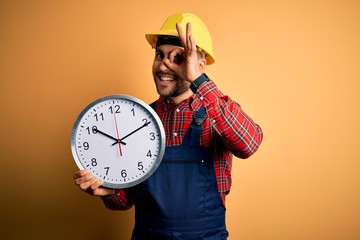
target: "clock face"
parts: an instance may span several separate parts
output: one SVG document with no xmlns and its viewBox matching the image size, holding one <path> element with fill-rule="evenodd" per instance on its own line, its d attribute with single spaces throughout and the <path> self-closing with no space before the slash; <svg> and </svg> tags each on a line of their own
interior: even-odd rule
<svg viewBox="0 0 360 240">
<path fill-rule="evenodd" d="M 136 98 L 125 95 L 111 95 L 96 100 L 86 107 L 80 114 L 75 123 L 72 131 L 71 142 L 72 153 L 77 166 L 81 169 L 86 169 L 95 177 L 104 181 L 103 186 L 111 188 L 126 188 L 136 185 L 145 180 L 156 170 L 162 159 L 165 148 L 165 135 L 163 126 L 158 116 L 152 108 L 147 104 Z"/>
</svg>

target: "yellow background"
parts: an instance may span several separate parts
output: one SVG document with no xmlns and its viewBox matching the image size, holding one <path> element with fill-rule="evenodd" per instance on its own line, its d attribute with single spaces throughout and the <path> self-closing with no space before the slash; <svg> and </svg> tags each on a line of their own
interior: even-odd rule
<svg viewBox="0 0 360 240">
<path fill-rule="evenodd" d="M 207 73 L 218 85 L 221 90 L 240 103 L 245 111 L 264 129 L 264 140 L 260 150 L 247 161 L 235 159 L 233 169 L 233 188 L 227 200 L 227 222 L 231 240 L 245 239 L 250 240 L 360 240 L 360 155 L 359 151 L 360 115 L 359 97 L 360 83 L 360 1 L 350 0 L 306 1 L 302 0 L 236 1 L 175 0 L 129 1 L 92 0 L 84 1 L 19 1 L 1 0 L 0 5 L 0 138 L 1 166 L 0 197 L 1 239 L 129 239 L 133 223 L 133 210 L 126 212 L 116 212 L 105 209 L 100 200 L 89 196 L 76 188 L 71 175 L 77 170 L 70 151 L 70 137 L 72 126 L 78 114 L 88 103 L 101 96 L 117 93 L 129 94 L 150 102 L 157 98 L 151 73 L 153 51 L 145 40 L 144 33 L 158 29 L 168 15 L 177 12 L 192 12 L 199 15 L 207 24 L 213 37 L 217 62 L 207 68 Z"/>
</svg>

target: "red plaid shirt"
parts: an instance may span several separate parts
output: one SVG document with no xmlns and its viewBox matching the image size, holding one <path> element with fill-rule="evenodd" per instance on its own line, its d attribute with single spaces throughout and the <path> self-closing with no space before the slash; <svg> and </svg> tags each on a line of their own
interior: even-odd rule
<svg viewBox="0 0 360 240">
<path fill-rule="evenodd" d="M 194 110 L 198 110 L 201 106 L 205 106 L 207 114 L 207 118 L 203 123 L 203 127 L 201 143 L 204 146 L 210 146 L 213 150 L 214 165 L 219 193 L 225 205 L 225 196 L 229 193 L 231 185 L 231 177 L 232 159 L 234 155 L 240 158 L 247 158 L 253 154 L 258 148 L 262 140 L 262 133 L 261 129 L 247 114 L 243 112 L 239 104 L 235 102 L 219 91 L 214 83 L 210 80 L 201 84 L 193 96 L 177 105 L 170 100 L 160 97 L 156 104 L 156 111 L 161 119 L 164 126 L 167 146 L 177 146 L 181 144 L 186 132 L 190 125 L 192 120 Z M 116 190 L 116 194 L 103 198 L 104 203 L 108 208 L 113 209 L 125 210 L 132 206 L 132 199 L 128 198 L 125 190 Z"/>
</svg>

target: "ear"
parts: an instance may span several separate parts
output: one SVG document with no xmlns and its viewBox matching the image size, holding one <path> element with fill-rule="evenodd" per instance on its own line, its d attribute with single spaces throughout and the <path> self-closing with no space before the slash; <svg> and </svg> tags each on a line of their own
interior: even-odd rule
<svg viewBox="0 0 360 240">
<path fill-rule="evenodd" d="M 199 58 L 199 66 L 202 73 L 206 72 L 205 71 L 206 65 L 207 63 L 205 58 L 201 58 L 200 60 Z"/>
</svg>

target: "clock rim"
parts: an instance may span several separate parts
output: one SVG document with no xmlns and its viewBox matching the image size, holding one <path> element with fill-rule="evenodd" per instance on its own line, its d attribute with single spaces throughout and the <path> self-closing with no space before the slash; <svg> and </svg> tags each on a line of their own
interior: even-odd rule
<svg viewBox="0 0 360 240">
<path fill-rule="evenodd" d="M 72 155 L 77 166 L 81 170 L 86 169 L 82 164 L 76 150 L 76 132 L 80 124 L 79 124 L 84 115 L 93 107 L 99 103 L 105 101 L 116 99 L 123 99 L 135 102 L 145 108 L 152 116 L 155 120 L 160 132 L 160 147 L 158 155 L 151 169 L 144 175 L 138 179 L 134 181 L 123 183 L 112 183 L 102 180 L 104 183 L 101 185 L 104 187 L 116 189 L 120 189 L 132 187 L 137 185 L 141 183 L 150 177 L 157 169 L 162 161 L 165 151 L 165 131 L 161 120 L 158 115 L 152 107 L 148 104 L 142 100 L 136 97 L 124 94 L 111 94 L 96 99 L 87 105 L 80 113 L 77 117 L 75 122 L 73 125 L 71 135 L 71 140 L 70 142 Z"/>
</svg>

